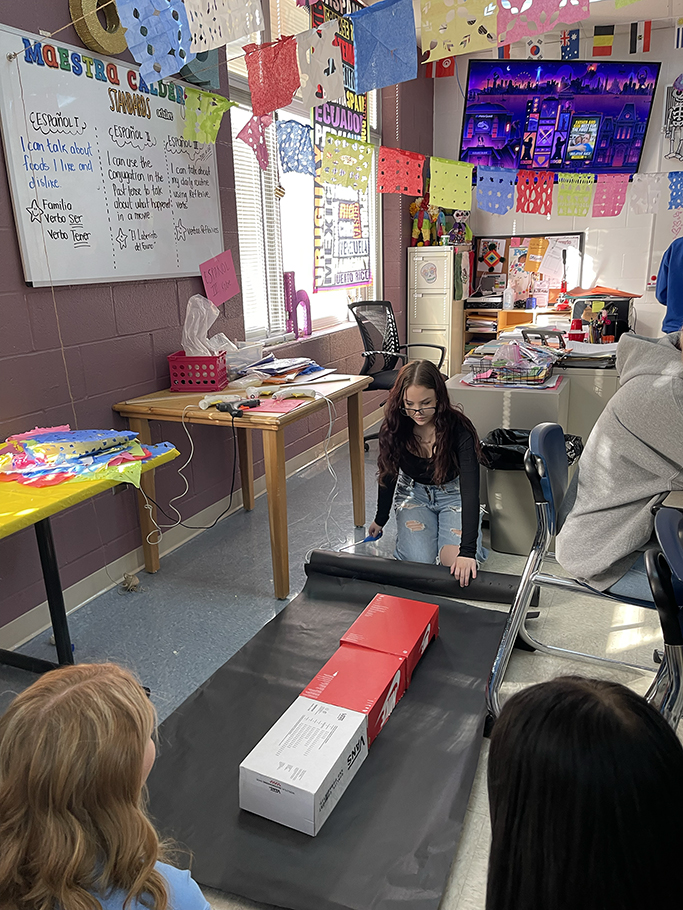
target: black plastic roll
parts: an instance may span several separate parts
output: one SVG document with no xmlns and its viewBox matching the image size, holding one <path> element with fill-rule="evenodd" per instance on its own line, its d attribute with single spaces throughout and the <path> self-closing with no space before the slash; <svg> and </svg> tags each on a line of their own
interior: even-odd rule
<svg viewBox="0 0 683 910">
<path fill-rule="evenodd" d="M 313 550 L 304 569 L 309 577 L 316 573 L 405 588 L 425 595 L 465 599 L 469 601 L 484 601 L 493 603 L 512 604 L 520 582 L 520 576 L 482 571 L 465 587 L 461 586 L 450 573 L 447 567 L 373 556 L 367 556 L 323 550 Z M 538 601 L 538 592 L 532 602 L 535 606 Z"/>
</svg>

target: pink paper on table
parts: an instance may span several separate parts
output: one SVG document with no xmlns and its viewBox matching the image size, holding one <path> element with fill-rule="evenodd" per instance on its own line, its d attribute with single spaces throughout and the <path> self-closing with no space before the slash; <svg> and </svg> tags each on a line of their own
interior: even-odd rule
<svg viewBox="0 0 683 910">
<path fill-rule="evenodd" d="M 259 412 L 264 413 L 286 413 L 303 404 L 312 399 L 308 398 L 301 398 L 297 399 L 291 398 L 285 399 L 274 399 L 262 400 L 259 408 L 253 409 L 255 413 Z"/>
<path fill-rule="evenodd" d="M 207 297 L 215 306 L 219 306 L 227 301 L 240 292 L 240 288 L 237 279 L 231 250 L 227 250 L 200 264 L 200 269 Z"/>
</svg>

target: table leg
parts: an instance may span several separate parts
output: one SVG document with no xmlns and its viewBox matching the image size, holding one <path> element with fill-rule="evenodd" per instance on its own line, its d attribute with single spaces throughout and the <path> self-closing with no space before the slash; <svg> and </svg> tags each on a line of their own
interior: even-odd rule
<svg viewBox="0 0 683 910">
<path fill-rule="evenodd" d="M 269 517 L 272 563 L 275 596 L 279 599 L 285 599 L 289 592 L 289 565 L 285 460 L 284 437 L 284 428 L 273 431 L 263 431 L 263 438 L 266 484 Z"/>
<path fill-rule="evenodd" d="M 365 523 L 365 472 L 363 426 L 363 414 L 361 393 L 357 393 L 348 397 L 347 411 L 348 417 L 348 428 L 354 522 L 355 527 L 362 527 Z"/>
<path fill-rule="evenodd" d="M 74 660 L 59 572 L 49 518 L 45 518 L 39 521 L 34 525 L 36 534 L 44 580 L 52 626 L 54 634 L 58 661 L 60 665 L 73 664 Z"/>
<path fill-rule="evenodd" d="M 243 507 L 245 511 L 253 510 L 255 501 L 254 492 L 253 444 L 252 441 L 252 431 L 244 428 L 234 428 L 237 435 L 237 440 L 239 456 L 239 462 L 242 492 Z"/>
<path fill-rule="evenodd" d="M 141 474 L 141 489 L 137 492 L 139 516 L 142 538 L 142 545 L 146 572 L 155 573 L 160 569 L 159 548 L 158 544 L 148 542 L 149 535 L 154 532 L 155 537 L 158 536 L 155 524 L 157 520 L 157 510 L 152 500 L 156 501 L 155 480 L 155 470 L 153 469 Z M 138 434 L 139 441 L 144 444 L 151 444 L 151 437 L 149 421 L 143 418 L 131 418 L 129 420 L 130 429 Z M 147 502 L 141 490 L 147 495 L 151 509 L 151 515 L 147 507 Z"/>
</svg>

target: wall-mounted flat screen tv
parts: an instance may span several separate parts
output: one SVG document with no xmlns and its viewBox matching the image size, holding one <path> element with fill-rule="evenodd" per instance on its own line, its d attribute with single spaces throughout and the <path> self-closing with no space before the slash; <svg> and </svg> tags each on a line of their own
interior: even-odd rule
<svg viewBox="0 0 683 910">
<path fill-rule="evenodd" d="M 513 168 L 598 173 L 632 173 L 638 170 L 660 69 L 660 63 L 576 61 L 470 60 L 459 160 L 475 164 Z"/>
</svg>

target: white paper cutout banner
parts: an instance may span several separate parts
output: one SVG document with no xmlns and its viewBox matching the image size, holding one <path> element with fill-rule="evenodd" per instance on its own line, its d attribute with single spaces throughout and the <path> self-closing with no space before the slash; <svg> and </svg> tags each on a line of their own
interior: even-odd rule
<svg viewBox="0 0 683 910">
<path fill-rule="evenodd" d="M 192 37 L 191 50 L 196 53 L 212 49 L 249 36 L 264 29 L 264 19 L 260 0 L 184 0 Z"/>
<path fill-rule="evenodd" d="M 307 107 L 314 107 L 326 102 L 342 99 L 345 93 L 341 48 L 333 43 L 337 34 L 338 20 L 333 19 L 316 29 L 311 29 L 296 36 L 298 63 L 301 76 L 301 94 L 303 104 Z"/>
</svg>

